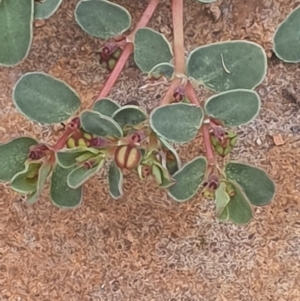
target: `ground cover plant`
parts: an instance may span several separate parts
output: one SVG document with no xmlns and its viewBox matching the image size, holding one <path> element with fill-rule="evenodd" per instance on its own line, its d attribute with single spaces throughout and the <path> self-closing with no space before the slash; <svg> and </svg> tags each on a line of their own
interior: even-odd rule
<svg viewBox="0 0 300 301">
<path fill-rule="evenodd" d="M 131 16 L 125 8 L 112 2 L 101 0 L 84 0 L 78 2 L 74 15 L 77 24 L 88 34 L 107 41 L 100 54 L 100 62 L 110 73 L 91 109 L 75 114 L 80 106 L 80 98 L 70 86 L 60 80 L 42 72 L 27 73 L 20 77 L 13 90 L 12 99 L 17 109 L 28 118 L 40 124 L 64 123 L 64 130 L 59 140 L 53 145 L 43 144 L 31 137 L 20 137 L 0 145 L 0 181 L 9 182 L 12 189 L 27 196 L 27 202 L 32 203 L 36 202 L 46 182 L 50 179 L 50 198 L 56 206 L 70 208 L 78 206 L 82 200 L 82 185 L 107 165 L 107 180 L 111 197 L 117 199 L 122 196 L 123 173 L 129 171 L 137 173 L 142 181 L 154 180 L 159 188 L 165 189 L 170 197 L 178 202 L 189 201 L 201 189 L 203 197 L 212 198 L 215 202 L 218 220 L 247 224 L 253 216 L 253 206 L 263 206 L 271 203 L 275 193 L 275 185 L 266 172 L 246 162 L 240 162 L 230 159 L 230 152 L 238 143 L 236 127 L 246 125 L 257 117 L 262 102 L 254 89 L 266 78 L 267 60 L 264 49 L 259 45 L 245 40 L 225 41 L 197 47 L 185 57 L 183 22 L 183 0 L 172 0 L 173 35 L 173 45 L 160 33 L 146 26 L 161 1 L 150 0 L 141 18 L 130 32 Z M 13 66 L 25 59 L 30 49 L 33 18 L 49 18 L 58 8 L 62 1 L 2 0 L 0 4 L 0 26 L 6 30 L 0 36 L 0 55 L 0 65 Z M 168 80 L 169 86 L 158 107 L 149 114 L 137 105 L 120 106 L 117 101 L 109 98 L 109 93 L 132 53 L 137 67 L 153 81 L 163 78 Z M 288 62 L 299 62 L 299 31 L 300 10 L 298 7 L 279 27 L 274 37 L 274 51 L 278 57 Z M 206 152 L 187 162 L 182 163 L 174 146 L 187 143 L 194 139 L 200 130 Z M 198 99 L 195 89 L 201 84 L 216 93 L 208 99 Z M 16 22 L 10 22 L 16 19 L 16 13 L 20 16 Z M 209 4 L 214 1 L 198 1 Z M 11 35 L 18 39 L 10 39 Z"/>
</svg>

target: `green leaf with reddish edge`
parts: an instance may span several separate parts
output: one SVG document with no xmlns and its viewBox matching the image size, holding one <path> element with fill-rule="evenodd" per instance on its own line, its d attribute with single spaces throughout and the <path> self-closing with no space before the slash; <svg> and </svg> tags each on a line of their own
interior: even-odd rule
<svg viewBox="0 0 300 301">
<path fill-rule="evenodd" d="M 10 182 L 14 175 L 24 170 L 25 165 L 25 161 L 27 160 L 29 153 L 29 148 L 34 145 L 38 144 L 37 141 L 29 137 L 21 137 L 9 141 L 9 142 L 0 145 L 0 181 Z"/>
<path fill-rule="evenodd" d="M 275 184 L 270 178 L 265 171 L 259 168 L 250 165 L 237 162 L 233 161 L 229 161 L 226 166 L 225 171 L 228 178 L 237 182 L 242 188 L 246 196 L 253 205 L 258 206 L 263 206 L 269 204 L 273 200 L 276 190 Z"/>
<path fill-rule="evenodd" d="M 110 194 L 112 198 L 116 199 L 120 198 L 123 194 L 123 190 L 122 186 L 123 182 L 123 175 L 121 169 L 116 166 L 115 162 L 111 162 L 108 173 L 108 181 Z"/>
<path fill-rule="evenodd" d="M 192 198 L 197 192 L 204 178 L 207 166 L 207 161 L 205 157 L 200 156 L 195 158 L 191 161 L 186 164 L 180 169 L 172 176 L 176 182 L 173 186 L 169 188 L 168 193 L 173 199 L 179 202 L 184 202 Z"/>
<path fill-rule="evenodd" d="M 26 162 L 25 169 L 14 176 L 11 181 L 11 186 L 13 190 L 19 193 L 25 194 L 29 194 L 35 192 L 37 189 L 38 176 L 35 178 L 31 179 L 27 178 L 32 172 L 36 172 L 36 176 L 38 173 L 39 169 L 42 163 L 40 162 Z"/>
<path fill-rule="evenodd" d="M 204 108 L 207 114 L 215 118 L 223 121 L 226 126 L 237 126 L 244 125 L 252 121 L 258 114 L 260 109 L 261 103 L 259 95 L 255 92 L 251 90 L 237 89 L 239 90 L 233 90 L 220 93 L 209 98 L 206 102 Z"/>
<path fill-rule="evenodd" d="M 299 52 L 300 46 L 300 5 L 294 10 L 293 10 L 279 26 L 276 31 L 274 37 L 273 45 L 273 49 L 277 57 L 282 60 L 289 63 L 296 63 L 300 62 L 300 50 Z"/>
<path fill-rule="evenodd" d="M 266 75 L 267 69 L 267 58 L 264 49 L 259 45 L 252 42 L 244 41 L 231 41 L 227 42 L 220 42 L 207 45 L 197 48 L 190 53 L 187 62 L 187 75 L 199 83 L 204 85 L 213 90 L 219 92 L 237 89 L 252 89 L 259 85 L 262 82 Z"/>
<path fill-rule="evenodd" d="M 164 146 L 165 147 L 173 154 L 176 160 L 173 162 L 166 161 L 166 167 L 171 175 L 175 173 L 177 170 L 181 168 L 181 161 L 179 156 L 177 152 L 170 143 L 168 143 L 165 139 L 160 137 L 161 138 L 159 138 L 161 142 Z"/>
<path fill-rule="evenodd" d="M 96 101 L 93 107 L 93 111 L 96 111 L 100 113 L 109 117 L 112 117 L 115 111 L 117 111 L 120 107 L 120 105 L 118 103 L 111 99 L 107 98 L 103 98 Z"/>
<path fill-rule="evenodd" d="M 156 66 L 161 63 L 169 63 L 173 56 L 172 52 L 172 48 L 170 44 L 167 40 L 164 35 L 161 34 L 150 28 L 145 27 L 138 30 L 135 35 L 134 46 L 134 60 L 137 65 L 143 72 L 148 73 Z"/>
<path fill-rule="evenodd" d="M 86 110 L 80 116 L 82 128 L 87 132 L 98 136 L 105 137 L 122 137 L 123 135 L 122 129 L 120 127 L 118 123 L 111 118 L 107 116 L 101 114 L 95 111 L 87 110 Z"/>
<path fill-rule="evenodd" d="M 45 0 L 42 2 L 35 2 L 34 5 L 34 15 L 35 19 L 47 19 L 51 17 L 58 9 L 60 6 L 62 2 L 62 0 Z"/>
<path fill-rule="evenodd" d="M 249 202 L 247 198 L 244 194 L 241 188 L 236 183 L 232 182 L 231 183 L 235 189 L 235 195 L 231 197 L 229 202 L 227 206 L 229 215 L 229 220 L 236 224 L 241 225 L 243 225 L 249 223 L 253 216 L 253 214 L 252 209 Z"/>
<path fill-rule="evenodd" d="M 65 208 L 73 208 L 77 206 L 81 203 L 82 199 L 82 187 L 75 189 L 70 188 L 67 183 L 67 178 L 70 173 L 75 169 L 71 168 L 66 169 L 60 166 L 61 165 L 56 165 L 53 171 L 51 181 L 50 191 L 51 199 L 54 205 L 58 207 Z"/>
<path fill-rule="evenodd" d="M 87 33 L 92 36 L 103 39 L 106 39 L 121 35 L 124 32 L 130 28 L 131 24 L 131 17 L 129 13 L 125 8 L 121 6 L 107 1 L 99 0 L 83 0 L 78 2 L 75 11 L 75 17 L 76 21 L 81 28 Z"/>
<path fill-rule="evenodd" d="M 78 188 L 81 186 L 97 173 L 103 167 L 104 161 L 105 160 L 101 160 L 101 162 L 95 166 L 89 169 L 88 169 L 84 166 L 80 166 L 76 168 L 68 175 L 67 180 L 68 186 L 74 189 Z"/>
<path fill-rule="evenodd" d="M 71 117 L 78 109 L 81 103 L 80 99 L 76 92 L 68 85 L 62 81 L 42 72 L 34 72 L 23 74 L 16 84 L 13 91 L 13 101 L 19 111 L 26 117 L 34 121 L 44 124 L 59 123 L 64 121 Z"/>
<path fill-rule="evenodd" d="M 216 210 L 217 217 L 225 215 L 223 213 L 230 200 L 230 197 L 226 191 L 226 184 L 225 182 L 221 182 L 218 188 L 215 192 L 215 198 Z M 224 213 L 226 214 L 224 217 L 228 214 Z"/>
<path fill-rule="evenodd" d="M 202 109 L 198 106 L 192 104 L 180 103 L 175 103 L 156 108 L 151 112 L 150 119 L 150 125 L 153 130 L 158 136 L 170 141 L 177 143 L 184 143 L 188 142 L 194 138 L 197 134 L 201 126 L 203 120 L 204 114 Z"/>
<path fill-rule="evenodd" d="M 57 152 L 56 151 L 56 156 L 57 162 L 61 167 L 65 168 L 69 168 L 75 165 L 78 163 L 77 158 L 85 154 L 88 154 L 88 156 L 92 157 L 96 155 L 101 152 L 98 150 L 93 148 L 77 147 L 76 148 L 68 149 L 63 149 Z"/>
<path fill-rule="evenodd" d="M 45 184 L 52 170 L 52 166 L 48 164 L 44 164 L 40 167 L 39 172 L 39 174 L 37 184 L 37 190 L 33 193 L 27 196 L 26 202 L 30 204 L 31 204 L 35 203 L 38 199 L 39 195 L 41 194 Z"/>
<path fill-rule="evenodd" d="M 0 36 L 0 66 L 11 66 L 16 65 L 25 59 L 29 52 L 32 40 L 33 30 L 32 31 L 33 11 L 33 0 L 7 0 L 0 3 L 0 29 L 1 27 Z"/>
<path fill-rule="evenodd" d="M 137 106 L 132 105 L 128 105 L 120 108 L 116 111 L 114 113 L 112 117 L 120 126 L 122 129 L 126 126 L 134 126 L 143 122 L 148 119 L 147 118 L 147 113 L 143 110 L 141 109 Z"/>
<path fill-rule="evenodd" d="M 152 68 L 148 74 L 148 77 L 154 77 L 156 78 L 162 76 L 166 77 L 168 79 L 172 79 L 174 75 L 174 67 L 172 64 L 168 63 L 160 63 Z"/>
</svg>

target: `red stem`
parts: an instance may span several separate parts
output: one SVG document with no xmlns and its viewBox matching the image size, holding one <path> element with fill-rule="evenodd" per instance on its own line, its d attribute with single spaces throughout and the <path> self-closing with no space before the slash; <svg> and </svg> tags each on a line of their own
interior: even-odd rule
<svg viewBox="0 0 300 301">
<path fill-rule="evenodd" d="M 112 72 L 99 93 L 95 101 L 99 100 L 98 99 L 106 97 L 115 83 L 124 67 L 129 57 L 133 50 L 133 44 L 130 42 L 128 42 L 123 51 L 117 63 Z M 159 0 L 150 0 L 147 7 L 142 16 L 140 20 L 137 24 L 132 32 L 129 36 L 129 38 L 131 41 L 137 30 L 143 27 L 145 27 L 150 20 L 156 8 L 159 3 Z"/>
<path fill-rule="evenodd" d="M 68 139 L 73 133 L 74 130 L 70 128 L 67 128 L 66 130 L 56 143 L 52 147 L 53 150 L 57 151 L 63 148 L 65 145 Z"/>
<path fill-rule="evenodd" d="M 175 74 L 184 74 L 185 72 L 185 65 L 184 44 L 183 22 L 183 0 L 172 0 L 172 17 L 173 21 L 174 43 L 174 50 L 175 70 Z"/>
<path fill-rule="evenodd" d="M 173 100 L 174 96 L 174 90 L 180 85 L 181 81 L 179 78 L 175 78 L 172 82 L 167 92 L 162 100 L 160 104 L 160 106 L 168 104 Z"/>
<path fill-rule="evenodd" d="M 206 155 L 208 162 L 209 165 L 215 165 L 214 151 L 213 150 L 210 138 L 209 129 L 208 125 L 207 124 L 203 124 L 202 126 L 202 130 L 203 138 L 206 150 Z M 196 93 L 191 83 L 188 83 L 185 90 L 190 101 L 192 103 L 199 106 L 199 104 Z"/>
</svg>

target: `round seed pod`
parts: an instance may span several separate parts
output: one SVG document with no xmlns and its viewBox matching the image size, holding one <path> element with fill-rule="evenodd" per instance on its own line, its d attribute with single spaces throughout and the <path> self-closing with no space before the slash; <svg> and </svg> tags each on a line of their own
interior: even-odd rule
<svg viewBox="0 0 300 301">
<path fill-rule="evenodd" d="M 127 145 L 121 145 L 116 149 L 114 157 L 117 166 L 122 169 L 126 169 L 130 170 L 136 168 L 140 162 L 142 156 L 141 152 L 138 148 Z"/>
</svg>

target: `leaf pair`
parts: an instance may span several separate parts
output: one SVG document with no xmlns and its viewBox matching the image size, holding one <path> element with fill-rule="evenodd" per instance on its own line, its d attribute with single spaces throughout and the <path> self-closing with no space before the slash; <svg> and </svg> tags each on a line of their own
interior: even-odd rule
<svg viewBox="0 0 300 301">
<path fill-rule="evenodd" d="M 230 220 L 237 224 L 245 224 L 249 222 L 253 215 L 251 205 L 262 206 L 269 204 L 272 200 L 275 194 L 275 184 L 263 170 L 249 165 L 231 161 L 226 166 L 225 171 L 227 178 L 227 182 L 222 182 L 216 192 L 215 196 L 217 215 L 220 220 Z"/>
</svg>

